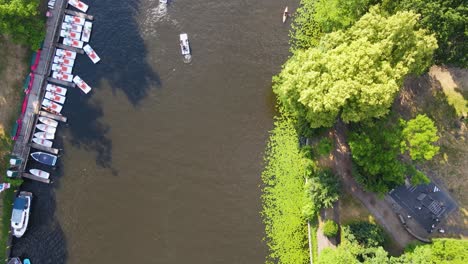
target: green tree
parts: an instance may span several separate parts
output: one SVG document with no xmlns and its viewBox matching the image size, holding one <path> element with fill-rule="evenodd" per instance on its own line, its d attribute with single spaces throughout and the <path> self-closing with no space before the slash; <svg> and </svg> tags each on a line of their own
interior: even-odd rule
<svg viewBox="0 0 468 264">
<path fill-rule="evenodd" d="M 411 12 L 400 12 L 392 16 L 387 17 L 380 13 L 377 8 L 372 8 L 369 12 L 347 30 L 330 33 L 323 38 L 320 46 L 303 51 L 299 50 L 290 58 L 279 75 L 273 78 L 274 83 L 273 90 L 286 110 L 294 116 L 301 116 L 310 122 L 311 127 L 332 126 L 337 118 L 341 117 L 345 122 L 355 122 L 385 115 L 399 90 L 399 86 L 405 76 L 409 73 L 421 73 L 430 63 L 433 51 L 437 46 L 435 38 L 427 34 L 425 30 L 419 29 L 417 24 L 418 16 Z"/>
<path fill-rule="evenodd" d="M 333 31 L 342 29 L 346 28 L 350 26 L 364 14 L 366 13 L 370 5 L 377 1 L 371 0 L 316 0 L 315 7 L 315 11 L 314 18 L 318 25 L 323 31 L 328 33 Z"/>
<path fill-rule="evenodd" d="M 311 174 L 312 176 L 308 178 L 306 184 L 305 184 L 306 202 L 304 210 L 306 218 L 310 220 L 311 218 L 315 216 L 318 211 L 323 208 L 328 208 L 333 206 L 333 203 L 339 199 L 339 183 L 337 178 L 330 170 L 324 170 L 326 171 L 321 171 Z"/>
<path fill-rule="evenodd" d="M 264 184 L 262 198 L 263 206 L 262 215 L 266 231 L 266 240 L 270 252 L 268 258 L 269 262 L 284 263 L 307 263 L 309 259 L 307 248 L 308 247 L 307 236 L 307 227 L 305 219 L 302 212 L 305 202 L 304 187 L 305 178 L 312 173 L 313 165 L 310 160 L 304 157 L 304 152 L 301 151 L 298 144 L 298 136 L 294 128 L 294 122 L 286 117 L 278 119 L 275 123 L 275 126 L 270 136 L 265 156 L 266 166 L 262 174 L 262 179 Z"/>
<path fill-rule="evenodd" d="M 411 249 L 400 257 L 394 260 L 394 263 L 428 264 L 439 264 L 443 263 L 458 264 L 463 264 L 468 262 L 468 240 L 448 239 L 434 239 L 432 244 L 419 245 Z"/>
<path fill-rule="evenodd" d="M 367 248 L 371 247 L 375 247 L 382 246 L 385 239 L 383 231 L 378 225 L 363 221 L 359 221 L 342 227 L 343 237 L 350 242 L 356 242 L 361 245 Z"/>
<path fill-rule="evenodd" d="M 337 224 L 332 220 L 326 220 L 323 227 L 323 232 L 325 236 L 330 237 L 335 237 L 338 233 L 339 228 Z"/>
<path fill-rule="evenodd" d="M 439 152 L 439 147 L 432 145 L 440 139 L 437 135 L 437 129 L 432 120 L 425 115 L 418 115 L 417 117 L 408 121 L 401 120 L 403 127 L 402 135 L 404 140 L 402 143 L 402 152 L 409 151 L 410 156 L 414 160 L 430 160 Z"/>
</svg>

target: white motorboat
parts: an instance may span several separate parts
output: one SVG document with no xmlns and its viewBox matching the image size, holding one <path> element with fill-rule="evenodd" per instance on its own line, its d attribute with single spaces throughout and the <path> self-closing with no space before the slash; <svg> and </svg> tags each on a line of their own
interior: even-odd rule
<svg viewBox="0 0 468 264">
<path fill-rule="evenodd" d="M 76 52 L 62 49 L 57 49 L 56 51 L 56 55 L 60 57 L 64 57 L 72 59 L 76 59 Z"/>
<path fill-rule="evenodd" d="M 13 235 L 18 238 L 22 237 L 26 231 L 28 225 L 29 219 L 30 209 L 32 198 L 32 193 L 22 191 L 15 200 L 13 205 L 13 209 L 11 219 L 11 226 L 13 230 Z"/>
<path fill-rule="evenodd" d="M 45 97 L 46 98 L 55 102 L 62 104 L 64 104 L 66 97 L 64 96 L 60 96 L 62 95 L 55 94 L 51 92 L 46 92 Z"/>
<path fill-rule="evenodd" d="M 92 61 L 95 64 L 99 62 L 100 60 L 100 58 L 96 53 L 91 47 L 88 43 L 87 45 L 84 46 L 83 49 L 88 56 Z"/>
<path fill-rule="evenodd" d="M 91 91 L 91 87 L 78 76 L 75 76 L 73 79 L 73 81 L 78 87 L 79 88 L 86 94 L 87 94 Z"/>
<path fill-rule="evenodd" d="M 56 79 L 65 81 L 70 82 L 72 82 L 73 78 L 73 75 L 69 74 L 56 72 L 54 71 L 52 75 L 52 77 Z"/>
<path fill-rule="evenodd" d="M 67 89 L 63 87 L 52 84 L 47 84 L 46 89 L 46 91 L 49 91 L 54 93 L 57 94 L 64 96 L 66 95 Z"/>
<path fill-rule="evenodd" d="M 61 28 L 64 29 L 70 30 L 75 32 L 80 33 L 82 32 L 83 26 L 75 24 L 71 24 L 69 23 L 63 22 Z"/>
<path fill-rule="evenodd" d="M 34 138 L 35 137 L 39 139 L 46 139 L 53 140 L 55 138 L 55 134 L 48 133 L 44 132 L 37 132 L 34 134 Z"/>
<path fill-rule="evenodd" d="M 58 121 L 45 117 L 41 116 L 38 118 L 40 122 L 49 126 L 56 127 L 58 126 Z"/>
<path fill-rule="evenodd" d="M 287 18 L 289 15 L 288 11 L 288 7 L 286 6 L 284 10 L 283 15 L 282 22 L 285 23 L 287 19 Z"/>
<path fill-rule="evenodd" d="M 42 102 L 43 107 L 47 109 L 48 110 L 58 113 L 60 113 L 62 109 L 62 106 L 54 102 L 49 100 L 49 99 L 44 98 Z"/>
<path fill-rule="evenodd" d="M 86 4 L 78 0 L 69 0 L 68 3 L 69 4 L 72 6 L 85 13 L 87 12 L 89 6 Z"/>
<path fill-rule="evenodd" d="M 183 55 L 189 55 L 191 54 L 189 41 L 188 39 L 188 35 L 186 33 L 182 33 L 181 35 L 180 33 L 180 46 L 182 54 Z"/>
<path fill-rule="evenodd" d="M 73 67 L 74 65 L 75 60 L 68 58 L 64 57 L 54 56 L 54 63 L 61 65 L 70 66 L 68 67 Z"/>
<path fill-rule="evenodd" d="M 51 174 L 47 172 L 42 170 L 36 169 L 30 169 L 30 172 L 31 174 L 44 179 L 49 179 L 50 175 Z"/>
<path fill-rule="evenodd" d="M 80 40 L 81 36 L 81 33 L 75 32 L 70 30 L 62 29 L 60 32 L 60 36 L 64 38 L 69 38 L 75 40 Z"/>
<path fill-rule="evenodd" d="M 92 28 L 92 23 L 88 21 L 86 21 L 83 28 L 83 31 L 81 39 L 84 42 L 89 42 L 91 34 Z"/>
<path fill-rule="evenodd" d="M 80 26 L 84 25 L 85 21 L 85 19 L 84 18 L 76 17 L 78 16 L 65 15 L 64 21 L 67 23 L 77 24 L 78 25 L 82 25 Z"/>
<path fill-rule="evenodd" d="M 44 124 L 38 124 L 37 123 L 36 128 L 44 132 L 52 134 L 55 134 L 56 130 L 56 128 L 51 126 L 48 126 Z"/>
<path fill-rule="evenodd" d="M 64 38 L 63 40 L 63 44 L 69 46 L 77 48 L 82 48 L 83 46 L 83 42 L 79 40 L 76 40 L 68 38 Z"/>
<path fill-rule="evenodd" d="M 51 67 L 53 71 L 65 73 L 71 74 L 72 72 L 72 67 L 63 65 L 53 64 L 52 63 L 52 67 Z"/>
<path fill-rule="evenodd" d="M 49 140 L 45 139 L 35 138 L 34 137 L 32 141 L 37 144 L 47 147 L 51 148 L 53 144 L 53 142 Z"/>
<path fill-rule="evenodd" d="M 159 2 L 163 4 L 167 4 L 169 2 L 166 0 L 159 0 Z"/>
</svg>

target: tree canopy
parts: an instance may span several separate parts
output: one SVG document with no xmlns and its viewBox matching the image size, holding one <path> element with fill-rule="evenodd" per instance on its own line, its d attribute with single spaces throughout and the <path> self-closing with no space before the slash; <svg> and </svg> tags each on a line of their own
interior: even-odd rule
<svg viewBox="0 0 468 264">
<path fill-rule="evenodd" d="M 399 86 L 406 75 L 410 73 L 420 73 L 429 66 L 433 51 L 437 46 L 435 38 L 422 29 L 418 28 L 417 21 L 419 16 L 411 12 L 399 12 L 393 16 L 387 17 L 376 8 L 372 8 L 369 12 L 347 30 L 335 32 L 325 35 L 318 47 L 297 51 L 288 61 L 279 75 L 273 78 L 274 83 L 273 90 L 286 110 L 294 116 L 302 116 L 310 123 L 311 127 L 332 126 L 337 118 L 341 117 L 345 122 L 355 122 L 385 115 L 399 90 Z"/>
<path fill-rule="evenodd" d="M 404 127 L 402 131 L 402 135 L 404 139 L 402 143 L 402 151 L 409 151 L 409 154 L 413 160 L 430 160 L 439 152 L 439 148 L 433 144 L 440 139 L 437 135 L 437 129 L 433 121 L 425 115 L 418 115 L 417 117 L 408 121 L 402 121 Z"/>
</svg>

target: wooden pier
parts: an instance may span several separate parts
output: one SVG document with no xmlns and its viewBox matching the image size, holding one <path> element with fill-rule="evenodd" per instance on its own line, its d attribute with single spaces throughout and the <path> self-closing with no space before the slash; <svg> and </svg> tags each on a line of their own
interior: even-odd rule
<svg viewBox="0 0 468 264">
<path fill-rule="evenodd" d="M 59 149 L 46 147 L 35 143 L 34 142 L 30 143 L 31 144 L 29 145 L 33 148 L 43 151 L 51 153 L 57 155 L 59 153 Z"/>
<path fill-rule="evenodd" d="M 56 47 L 67 50 L 75 52 L 80 54 L 84 54 L 84 51 L 81 49 L 80 49 L 66 45 L 65 45 L 61 43 L 57 43 L 56 46 Z"/>
<path fill-rule="evenodd" d="M 73 11 L 74 10 L 65 9 L 65 14 L 71 15 L 86 19 L 91 21 L 94 20 L 94 17 L 91 15 L 86 14 L 81 12 Z"/>
<path fill-rule="evenodd" d="M 44 117 L 50 118 L 58 121 L 66 123 L 67 121 L 67 117 L 60 115 L 53 114 L 46 111 L 41 111 L 43 110 L 39 111 L 39 115 L 43 116 Z"/>
<path fill-rule="evenodd" d="M 45 179 L 28 173 L 24 173 L 23 171 L 22 176 L 23 178 L 27 178 L 32 180 L 41 182 L 49 184 L 50 183 L 50 179 Z"/>
<path fill-rule="evenodd" d="M 57 79 L 52 77 L 48 77 L 47 80 L 47 81 L 52 82 L 56 84 L 69 87 L 74 88 L 76 87 L 76 84 L 74 83 L 69 82 Z"/>
</svg>

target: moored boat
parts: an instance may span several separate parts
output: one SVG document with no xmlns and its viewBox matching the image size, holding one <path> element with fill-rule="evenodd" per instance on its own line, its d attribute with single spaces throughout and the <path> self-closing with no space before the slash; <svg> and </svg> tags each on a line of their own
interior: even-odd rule
<svg viewBox="0 0 468 264">
<path fill-rule="evenodd" d="M 83 33 L 81 39 L 84 42 L 89 42 L 91 34 L 92 28 L 92 22 L 86 21 L 83 28 Z"/>
<path fill-rule="evenodd" d="M 48 133 L 55 134 L 56 130 L 56 128 L 51 126 L 48 126 L 44 124 L 38 124 L 37 123 L 36 128 L 44 132 Z"/>
<path fill-rule="evenodd" d="M 73 67 L 75 61 L 72 59 L 64 57 L 54 56 L 54 63 L 61 65 L 65 65 L 71 67 Z"/>
<path fill-rule="evenodd" d="M 27 258 L 26 257 L 23 261 L 23 264 L 31 264 L 31 261 Z"/>
<path fill-rule="evenodd" d="M 288 6 L 286 6 L 283 13 L 283 20 L 282 18 L 283 23 L 285 23 L 287 19 L 288 15 Z"/>
<path fill-rule="evenodd" d="M 86 13 L 89 7 L 88 5 L 78 0 L 69 0 L 68 3 L 69 4 L 74 7 L 83 12 Z"/>
<path fill-rule="evenodd" d="M 56 72 L 54 71 L 52 75 L 52 77 L 56 79 L 65 81 L 70 82 L 72 82 L 73 78 L 73 76 L 69 74 Z"/>
<path fill-rule="evenodd" d="M 8 264 L 23 264 L 20 259 L 21 258 L 13 257 L 15 258 L 11 258 L 7 263 Z"/>
<path fill-rule="evenodd" d="M 83 46 L 83 42 L 79 40 L 75 40 L 70 38 L 64 38 L 63 40 L 63 44 L 69 46 L 77 48 L 82 48 Z"/>
<path fill-rule="evenodd" d="M 58 104 L 53 102 L 48 99 L 44 98 L 46 99 L 43 99 L 42 104 L 45 108 L 52 110 L 55 112 L 60 113 L 62 109 L 62 106 Z"/>
<path fill-rule="evenodd" d="M 45 117 L 42 116 L 38 118 L 40 122 L 41 122 L 49 126 L 56 127 L 58 126 L 58 121 Z"/>
<path fill-rule="evenodd" d="M 78 87 L 79 88 L 86 94 L 87 94 L 91 91 L 91 87 L 78 76 L 75 76 L 73 79 L 73 81 Z"/>
<path fill-rule="evenodd" d="M 29 219 L 30 208 L 32 199 L 32 193 L 22 191 L 15 200 L 13 205 L 13 209 L 11 219 L 11 226 L 13 230 L 13 235 L 18 238 L 22 237 L 26 231 L 28 225 Z"/>
<path fill-rule="evenodd" d="M 53 71 L 66 73 L 71 74 L 72 72 L 72 67 L 64 65 L 59 65 L 54 63 L 53 65 L 52 63 L 52 67 L 51 67 Z"/>
<path fill-rule="evenodd" d="M 58 48 L 56 51 L 56 55 L 60 57 L 65 57 L 73 59 L 77 58 L 76 57 L 76 52 L 67 50 L 61 49 Z"/>
<path fill-rule="evenodd" d="M 86 19 L 75 16 L 69 15 L 65 15 L 64 21 L 68 23 L 76 24 L 78 25 L 82 25 L 80 26 L 84 25 L 85 21 L 85 20 Z"/>
<path fill-rule="evenodd" d="M 31 157 L 35 160 L 43 164 L 51 166 L 55 166 L 56 162 L 58 157 L 54 155 L 48 153 L 40 152 L 33 152 L 35 153 L 31 153 Z"/>
<path fill-rule="evenodd" d="M 66 97 L 56 94 L 55 94 L 51 92 L 46 92 L 45 97 L 46 98 L 50 100 L 54 101 L 61 104 L 64 104 Z"/>
<path fill-rule="evenodd" d="M 100 60 L 100 58 L 96 53 L 91 47 L 88 43 L 87 45 L 84 46 L 83 49 L 88 56 L 92 61 L 95 64 L 99 62 Z"/>
<path fill-rule="evenodd" d="M 35 139 L 34 137 L 32 141 L 37 144 L 41 145 L 45 147 L 51 148 L 53 144 L 53 142 L 49 140 L 45 139 L 41 139 L 36 137 Z"/>
<path fill-rule="evenodd" d="M 50 175 L 51 174 L 47 172 L 42 170 L 36 169 L 30 169 L 30 172 L 31 174 L 44 179 L 49 179 Z"/>
<path fill-rule="evenodd" d="M 75 24 L 71 24 L 69 23 L 63 22 L 61 28 L 64 29 L 75 31 L 75 32 L 80 33 L 82 32 L 83 26 Z"/>
<path fill-rule="evenodd" d="M 63 87 L 52 84 L 47 84 L 46 89 L 46 90 L 54 93 L 57 94 L 64 96 L 66 95 L 67 89 Z"/>
<path fill-rule="evenodd" d="M 188 39 L 188 35 L 186 33 L 182 33 L 181 35 L 180 33 L 180 46 L 182 54 L 183 55 L 189 55 L 191 54 L 189 41 Z"/>
<path fill-rule="evenodd" d="M 38 132 L 34 134 L 34 138 L 35 137 L 39 139 L 46 139 L 53 140 L 55 138 L 55 134 L 43 132 Z"/>
<path fill-rule="evenodd" d="M 81 36 L 81 33 L 75 32 L 70 30 L 62 29 L 60 32 L 60 36 L 64 38 L 69 38 L 75 40 L 80 40 Z"/>
</svg>

